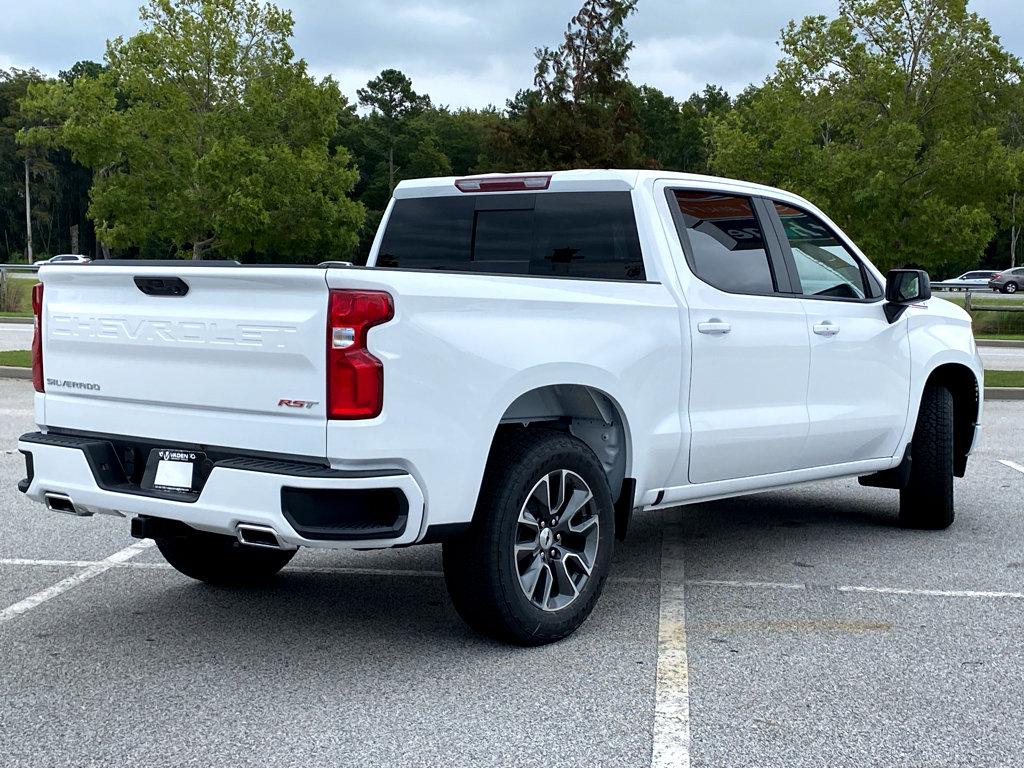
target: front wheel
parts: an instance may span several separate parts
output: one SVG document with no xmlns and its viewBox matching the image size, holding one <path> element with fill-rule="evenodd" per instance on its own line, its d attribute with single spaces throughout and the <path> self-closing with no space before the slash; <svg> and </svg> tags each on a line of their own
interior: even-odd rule
<svg viewBox="0 0 1024 769">
<path fill-rule="evenodd" d="M 599 598 L 611 561 L 614 538 L 614 507 L 604 471 L 591 449 L 578 439 L 559 431 L 526 427 L 498 437 L 489 459 L 473 523 L 467 535 L 445 543 L 443 550 L 444 577 L 457 613 L 475 630 L 496 639 L 529 646 L 543 645 L 568 636 L 587 619 Z"/>
<path fill-rule="evenodd" d="M 197 580 L 216 585 L 248 585 L 266 582 L 279 572 L 294 556 L 298 550 L 280 550 L 243 545 L 234 537 L 195 530 L 181 536 L 162 537 L 155 540 L 157 547 L 170 565 L 183 574 Z"/>
<path fill-rule="evenodd" d="M 950 390 L 942 386 L 930 385 L 925 388 L 911 445 L 911 470 L 908 485 L 900 491 L 900 523 L 908 528 L 931 529 L 946 529 L 954 521 L 953 464 L 954 437 L 953 432 L 953 398 Z"/>
</svg>

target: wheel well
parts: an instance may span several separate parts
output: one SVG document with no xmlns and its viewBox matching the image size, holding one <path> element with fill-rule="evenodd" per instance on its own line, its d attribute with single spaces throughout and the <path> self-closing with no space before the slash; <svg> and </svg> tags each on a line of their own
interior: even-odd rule
<svg viewBox="0 0 1024 769">
<path fill-rule="evenodd" d="M 618 496 L 628 473 L 629 451 L 627 424 L 620 408 L 607 394 L 589 386 L 565 384 L 546 386 L 532 390 L 518 397 L 506 410 L 500 421 L 498 430 L 512 426 L 526 427 L 537 426 L 566 431 L 587 444 L 595 454 L 605 471 L 613 498 Z"/>
<path fill-rule="evenodd" d="M 503 430 L 534 426 L 562 430 L 583 441 L 592 450 L 604 469 L 616 510 L 616 535 L 620 540 L 625 538 L 631 518 L 635 494 L 635 479 L 629 477 L 631 457 L 628 426 L 620 407 L 609 395 L 593 387 L 574 384 L 561 384 L 541 387 L 522 394 L 506 410 L 491 441 L 496 440 Z"/>
<path fill-rule="evenodd" d="M 971 369 L 961 364 L 944 364 L 931 372 L 925 386 L 936 385 L 944 386 L 952 392 L 954 409 L 954 474 L 960 478 L 965 474 L 968 453 L 970 449 L 978 417 L 981 396 L 976 377 Z"/>
</svg>

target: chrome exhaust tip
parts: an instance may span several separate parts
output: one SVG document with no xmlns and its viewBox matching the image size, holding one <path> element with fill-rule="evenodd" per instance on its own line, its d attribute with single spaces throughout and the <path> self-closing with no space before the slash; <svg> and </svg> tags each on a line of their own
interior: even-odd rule
<svg viewBox="0 0 1024 769">
<path fill-rule="evenodd" d="M 279 550 L 290 550 L 295 548 L 282 542 L 277 533 L 271 526 L 242 523 L 236 527 L 236 536 L 242 544 Z"/>
<path fill-rule="evenodd" d="M 91 511 L 76 506 L 69 496 L 65 494 L 52 492 L 44 492 L 44 500 L 48 510 L 68 514 L 84 517 L 93 515 Z"/>
</svg>

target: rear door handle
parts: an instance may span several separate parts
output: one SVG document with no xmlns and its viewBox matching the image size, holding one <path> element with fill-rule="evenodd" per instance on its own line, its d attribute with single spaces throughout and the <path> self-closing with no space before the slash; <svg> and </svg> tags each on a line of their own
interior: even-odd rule
<svg viewBox="0 0 1024 769">
<path fill-rule="evenodd" d="M 821 323 L 813 325 L 812 329 L 815 334 L 828 337 L 834 336 L 839 333 L 840 329 L 838 325 L 829 321 L 825 321 Z"/>
<path fill-rule="evenodd" d="M 704 334 L 728 334 L 731 330 L 731 324 L 722 321 L 716 318 L 713 318 L 708 321 L 698 323 L 697 328 L 698 332 Z"/>
</svg>

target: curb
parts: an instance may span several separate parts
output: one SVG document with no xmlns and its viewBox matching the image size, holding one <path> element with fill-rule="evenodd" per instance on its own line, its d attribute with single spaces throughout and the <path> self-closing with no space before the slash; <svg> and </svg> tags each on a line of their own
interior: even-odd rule
<svg viewBox="0 0 1024 769">
<path fill-rule="evenodd" d="M 30 317 L 12 317 L 4 316 L 0 318 L 0 325 L 7 324 L 23 324 L 30 325 L 34 323 L 34 318 Z"/>
<path fill-rule="evenodd" d="M 28 367 L 8 366 L 0 366 L 0 378 L 21 379 L 32 380 L 32 369 Z"/>
<path fill-rule="evenodd" d="M 1024 348 L 1024 340 L 1009 340 L 987 339 L 976 340 L 976 346 L 981 347 Z"/>
<path fill-rule="evenodd" d="M 1024 400 L 1024 387 L 985 387 L 985 400 Z"/>
</svg>

